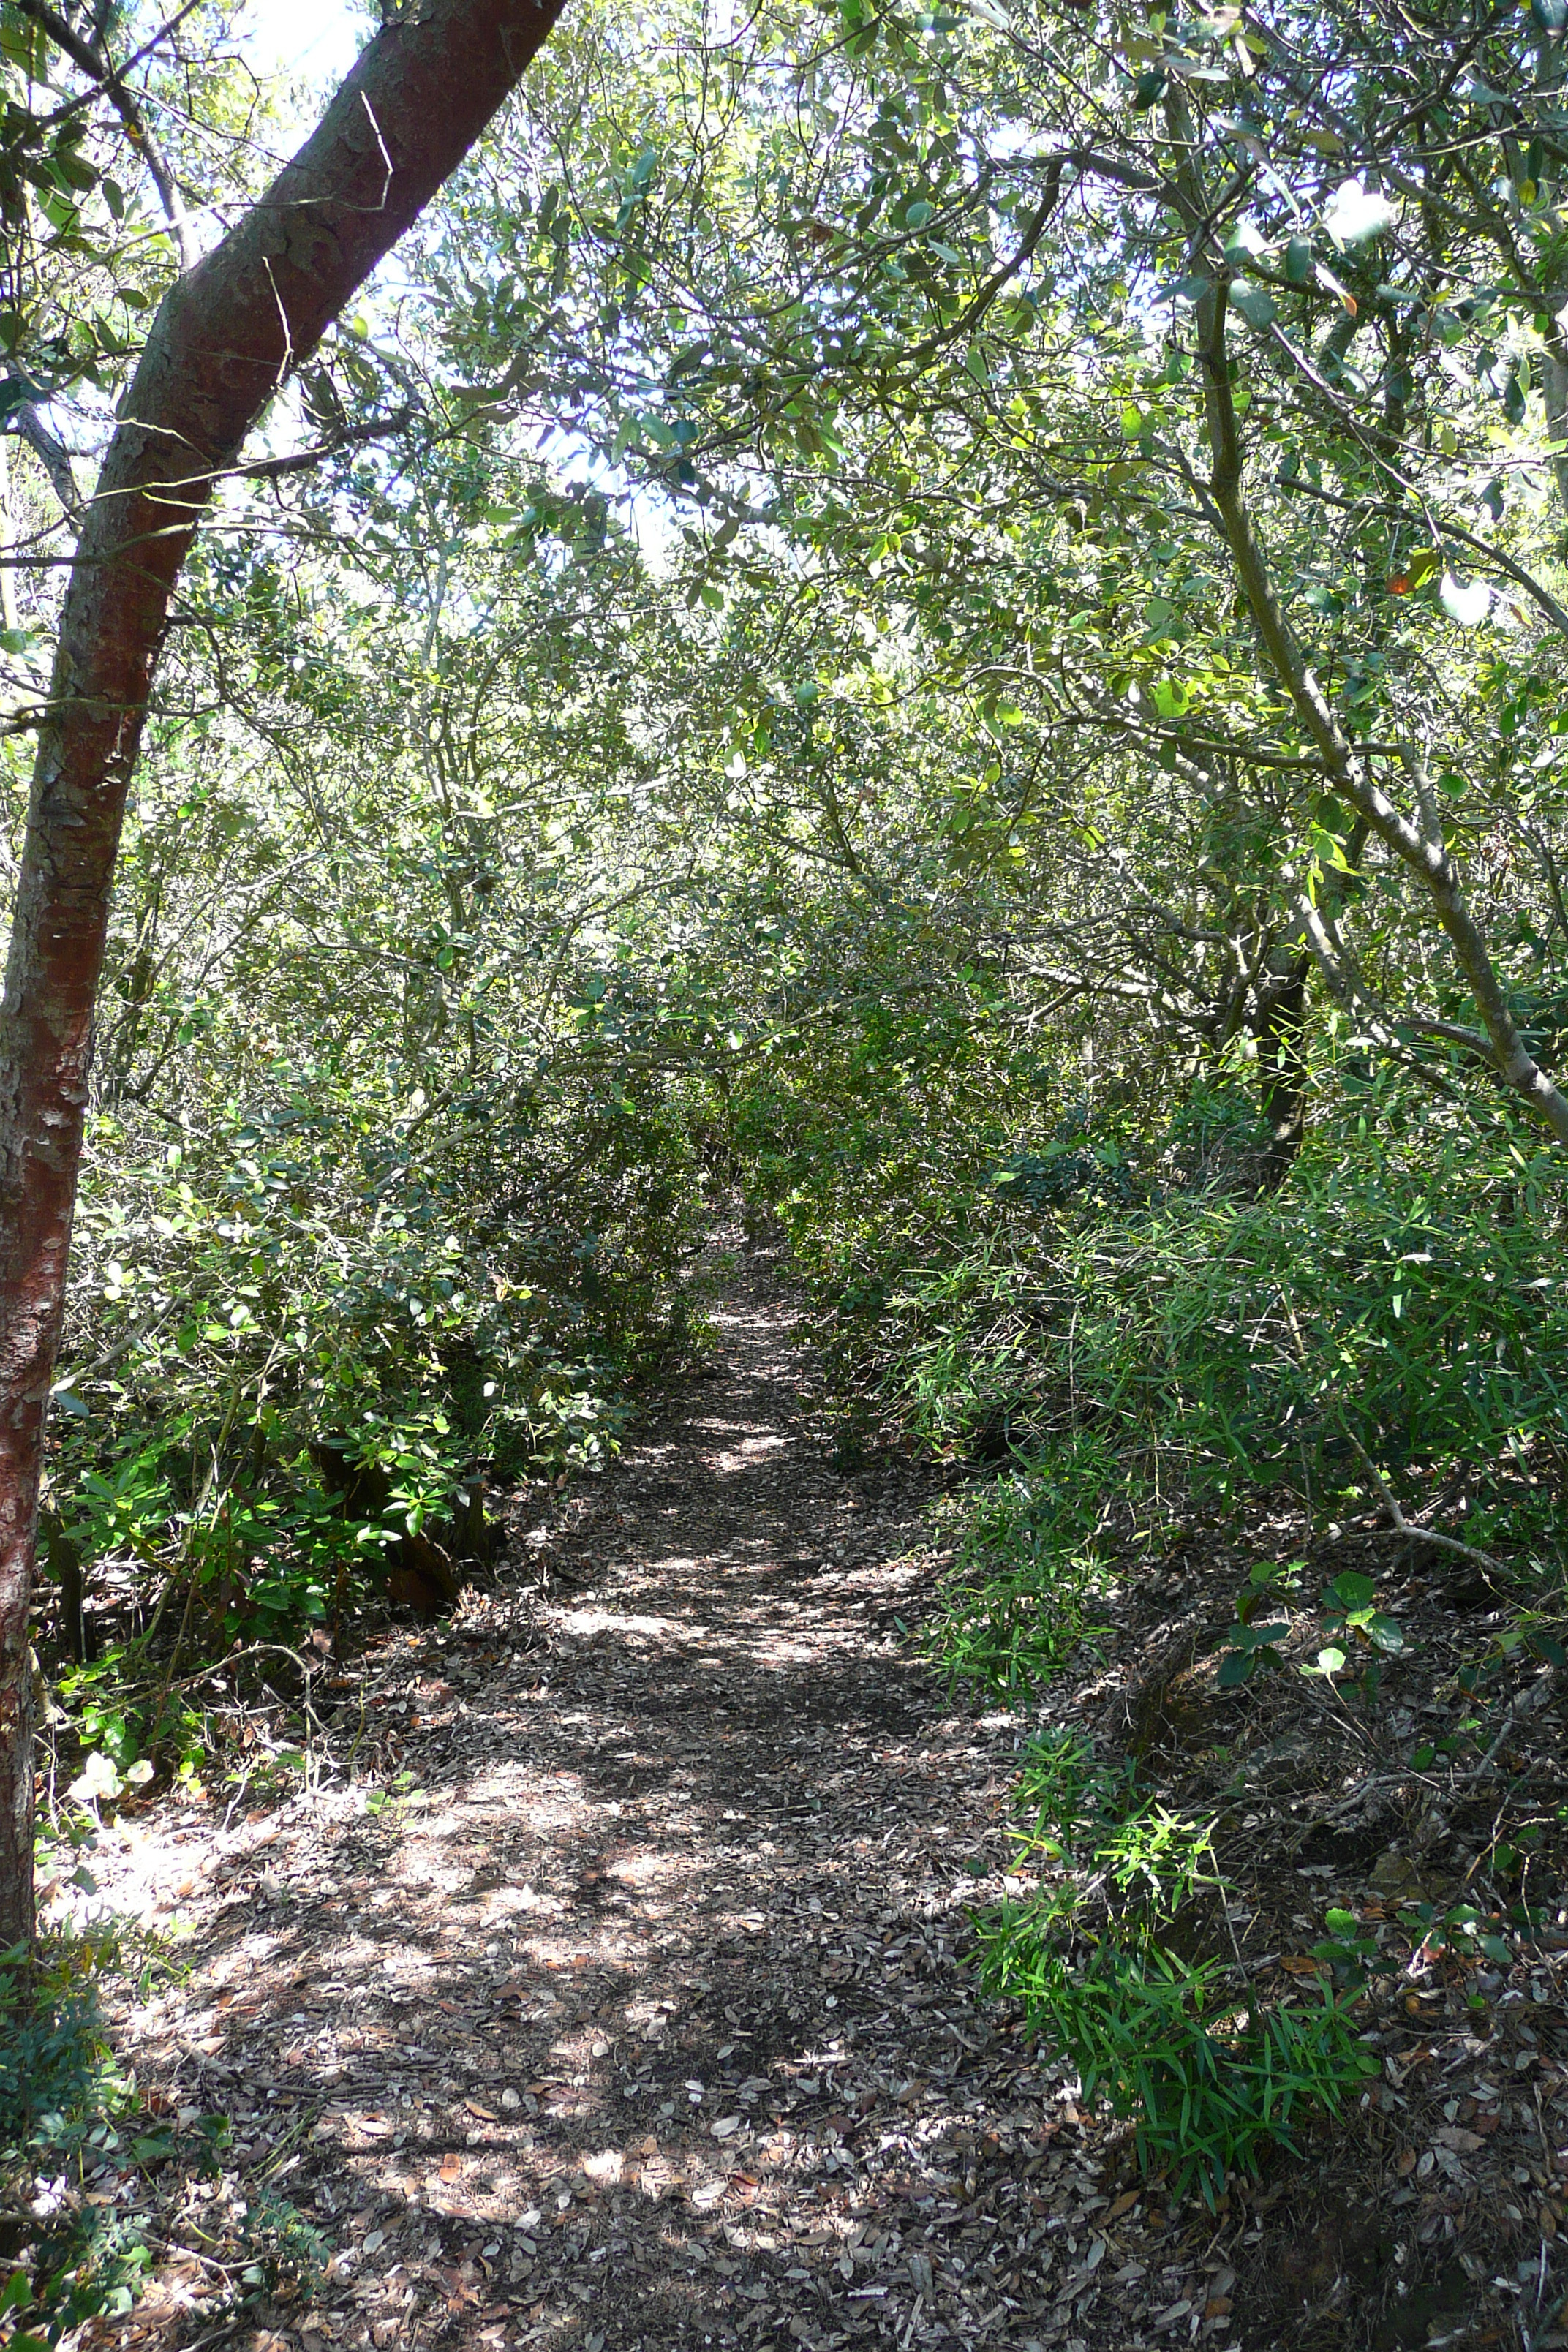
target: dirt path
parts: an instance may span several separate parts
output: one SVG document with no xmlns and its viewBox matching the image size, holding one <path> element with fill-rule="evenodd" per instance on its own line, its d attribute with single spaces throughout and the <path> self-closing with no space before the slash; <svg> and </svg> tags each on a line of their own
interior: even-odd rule
<svg viewBox="0 0 1568 2352">
<path fill-rule="evenodd" d="M 1186 2342 L 1226 2328 L 1226 2277 L 1173 2227 L 1166 2263 L 1148 2244 L 1151 2214 L 1090 2168 L 1069 2093 L 981 2000 L 953 1951 L 978 1891 L 973 1858 L 1005 1859 L 1002 1815 L 1016 1724 L 955 1706 L 898 1633 L 927 1586 L 918 1488 L 835 1470 L 810 1436 L 799 1398 L 809 1367 L 773 1267 L 721 1257 L 717 1364 L 585 1492 L 530 1560 L 450 1627 L 393 1637 L 374 1662 L 371 1717 L 426 1797 L 366 1812 L 364 1791 L 339 1788 L 229 1831 L 166 1821 L 126 1856 L 147 1906 L 195 1916 L 189 1981 L 128 2022 L 139 2066 L 162 2077 L 172 2104 L 226 2112 L 237 2143 L 221 2194 L 282 2197 L 333 2251 L 317 2291 L 227 2340 L 264 2347 L 411 2344 L 637 2352 L 712 2346 L 1029 2347 Z M 129 2333 L 169 2331 L 180 2294 L 203 2284 L 195 2242 L 186 2282 L 168 2269 Z"/>
</svg>

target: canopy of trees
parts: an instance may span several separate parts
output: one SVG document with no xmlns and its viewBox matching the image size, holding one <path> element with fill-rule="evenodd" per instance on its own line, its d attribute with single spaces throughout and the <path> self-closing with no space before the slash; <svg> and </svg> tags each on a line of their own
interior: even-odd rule
<svg viewBox="0 0 1568 2352">
<path fill-rule="evenodd" d="M 1568 50 L 1555 2 L 1133 9 L 1105 0 L 703 7 L 585 0 L 344 315 L 279 354 L 255 438 L 229 455 L 172 597 L 109 914 L 64 1337 L 54 1381 L 35 1638 L 112 1767 L 202 1781 L 214 1721 L 169 1690 L 230 1646 L 336 1636 L 366 1607 L 439 1604 L 484 1547 L 482 1490 L 591 1464 L 645 1388 L 689 1351 L 678 1277 L 714 1201 L 735 1184 L 784 1216 L 832 1343 L 846 1426 L 994 1462 L 1019 1451 L 1124 1525 L 1284 1492 L 1321 1524 L 1371 1497 L 1517 1580 L 1537 1616 L 1556 1587 L 1566 1448 L 1560 1203 L 1568 1129 Z M 269 107 L 215 13 L 85 15 L 5 0 L 0 315 L 8 875 L 19 872 L 36 735 L 63 723 L 50 667 L 85 491 L 160 299 L 271 178 Z"/>
</svg>

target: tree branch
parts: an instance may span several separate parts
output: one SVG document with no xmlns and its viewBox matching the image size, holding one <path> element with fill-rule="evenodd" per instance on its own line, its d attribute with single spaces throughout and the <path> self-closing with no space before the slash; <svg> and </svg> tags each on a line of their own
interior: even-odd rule
<svg viewBox="0 0 1568 2352">
<path fill-rule="evenodd" d="M 49 39 L 102 88 L 119 115 L 128 138 L 142 159 L 159 195 L 183 272 L 190 268 L 192 257 L 186 220 L 174 176 L 150 132 L 139 102 L 121 74 L 92 42 L 82 37 L 47 0 L 16 0 L 20 10 L 40 26 Z M 156 37 L 163 39 L 198 0 L 193 0 Z"/>
<path fill-rule="evenodd" d="M 231 480 L 268 481 L 305 471 L 352 446 L 358 446 L 404 429 L 410 423 L 415 412 L 406 406 L 389 416 L 373 419 L 344 428 L 329 440 L 291 455 L 236 467 L 225 478 Z"/>
<path fill-rule="evenodd" d="M 1211 266 L 1196 308 L 1205 413 L 1211 445 L 1210 490 L 1244 594 L 1268 657 L 1339 790 L 1383 842 L 1424 885 L 1478 1005 L 1498 1068 L 1531 1110 L 1560 1141 L 1568 1145 L 1568 1100 L 1529 1053 L 1518 1032 L 1482 935 L 1466 902 L 1457 870 L 1440 841 L 1428 841 L 1363 771 L 1293 633 L 1255 532 L 1243 488 L 1241 436 L 1230 381 L 1226 333 L 1229 278 Z"/>
<path fill-rule="evenodd" d="M 75 520 L 81 515 L 81 501 L 68 452 L 48 426 L 35 404 L 28 402 L 21 404 L 14 412 L 18 434 L 37 457 L 65 512 Z"/>
</svg>

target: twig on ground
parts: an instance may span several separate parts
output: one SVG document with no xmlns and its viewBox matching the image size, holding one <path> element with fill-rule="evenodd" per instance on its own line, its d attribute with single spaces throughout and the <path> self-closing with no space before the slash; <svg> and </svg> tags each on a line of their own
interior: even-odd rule
<svg viewBox="0 0 1568 2352">
<path fill-rule="evenodd" d="M 1555 1669 L 1549 1666 L 1519 1696 L 1506 1713 L 1489 1747 L 1477 1762 L 1456 1777 L 1461 1785 L 1483 1777 L 1489 1769 L 1508 1737 L 1524 1717 L 1540 1710 L 1550 1693 L 1555 1675 Z"/>
<path fill-rule="evenodd" d="M 1345 1435 L 1375 1484 L 1384 1505 L 1393 1522 L 1393 1530 L 1413 1542 L 1425 1542 L 1456 1553 L 1472 1561 L 1489 1574 L 1507 1582 L 1510 1575 L 1503 1564 L 1479 1548 L 1407 1518 L 1376 1464 L 1352 1431 L 1345 1429 Z"/>
</svg>

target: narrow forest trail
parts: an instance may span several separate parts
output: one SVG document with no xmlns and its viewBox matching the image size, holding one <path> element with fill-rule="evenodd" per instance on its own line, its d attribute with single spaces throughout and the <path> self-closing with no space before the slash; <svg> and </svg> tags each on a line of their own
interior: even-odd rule
<svg viewBox="0 0 1568 2352">
<path fill-rule="evenodd" d="M 426 1797 L 366 1814 L 363 1792 L 333 1788 L 214 1837 L 194 1814 L 146 1836 L 124 1859 L 147 1906 L 195 1917 L 185 1983 L 123 2021 L 130 2056 L 179 2105 L 233 2117 L 236 2170 L 253 2202 L 265 2183 L 323 2233 L 333 2257 L 307 2307 L 282 2300 L 237 2340 L 266 2352 L 373 2344 L 660 2352 L 678 2346 L 1135 2347 L 1226 2329 L 1226 2275 L 1173 2228 L 1167 2265 L 1148 2246 L 1149 2214 L 1097 2176 L 1060 2074 L 1037 2065 L 957 1958 L 979 1855 L 1002 1867 L 1015 1722 L 954 1703 L 897 1630 L 930 1584 L 918 1484 L 835 1469 L 810 1432 L 800 1399 L 811 1366 L 772 1265 L 719 1256 L 716 1360 L 522 1557 L 549 1560 L 468 1605 L 454 1626 L 391 1636 L 372 1659 L 371 1712 Z M 117 2340 L 184 2344 L 177 2262 Z"/>
</svg>

